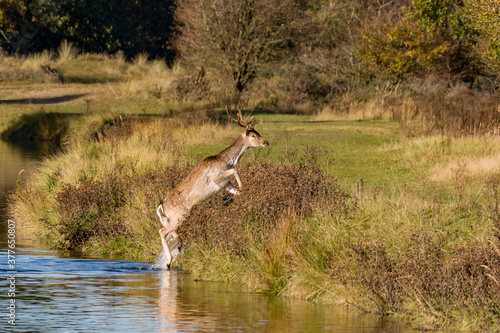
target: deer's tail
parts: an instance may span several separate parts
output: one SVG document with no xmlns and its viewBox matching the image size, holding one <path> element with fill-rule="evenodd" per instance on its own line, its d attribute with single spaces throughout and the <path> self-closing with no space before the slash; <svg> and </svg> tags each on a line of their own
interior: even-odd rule
<svg viewBox="0 0 500 333">
<path fill-rule="evenodd" d="M 161 204 L 157 207 L 157 214 L 159 218 L 161 223 L 163 224 L 163 219 L 161 215 L 162 214 L 166 216 L 166 215 L 163 208 L 163 203 L 159 203 Z M 160 212 L 161 210 L 161 214 Z"/>
</svg>

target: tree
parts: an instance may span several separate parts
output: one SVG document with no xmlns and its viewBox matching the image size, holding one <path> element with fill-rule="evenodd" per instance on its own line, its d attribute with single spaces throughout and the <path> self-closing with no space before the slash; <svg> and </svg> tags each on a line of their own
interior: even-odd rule
<svg viewBox="0 0 500 333">
<path fill-rule="evenodd" d="M 482 38 L 480 38 L 480 47 L 479 47 L 481 54 L 490 60 L 492 66 L 496 68 L 500 68 L 500 0 L 465 0 L 465 12 L 472 25 L 480 32 Z"/>
<path fill-rule="evenodd" d="M 232 78 L 235 89 L 240 93 L 246 89 L 263 64 L 285 57 L 300 42 L 299 21 L 303 15 L 295 2 L 291 0 L 183 0 L 180 5 L 177 12 L 177 19 L 179 23 L 179 35 L 176 41 L 175 46 L 183 61 L 192 67 L 211 72 L 216 75 L 221 75 Z"/>
<path fill-rule="evenodd" d="M 476 73 L 480 64 L 474 53 L 477 44 L 478 30 L 470 23 L 464 10 L 465 5 L 463 0 L 411 0 L 407 8 L 403 9 L 404 17 L 396 22 L 378 22 L 378 26 L 374 25 L 368 26 L 364 33 L 360 50 L 360 55 L 369 62 L 374 64 L 399 81 L 406 75 L 430 71 L 450 74 L 457 78 L 465 79 Z"/>
<path fill-rule="evenodd" d="M 172 58 L 173 54 L 169 44 L 173 30 L 174 16 L 174 0 L 111 0 L 107 1 L 93 0 L 11 0 L 8 9 L 8 20 L 0 21 L 0 31 L 8 30 L 9 36 L 4 36 L 1 46 L 13 52 L 23 53 L 40 51 L 46 49 L 55 48 L 65 39 L 75 44 L 81 49 L 88 52 L 106 52 L 111 53 L 121 50 L 128 56 L 132 56 L 140 52 L 146 52 L 153 56 Z"/>
</svg>

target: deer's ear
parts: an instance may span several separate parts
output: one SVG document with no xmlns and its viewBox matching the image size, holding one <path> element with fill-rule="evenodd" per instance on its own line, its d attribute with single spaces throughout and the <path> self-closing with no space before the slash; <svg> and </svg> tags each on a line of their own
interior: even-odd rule
<svg viewBox="0 0 500 333">
<path fill-rule="evenodd" d="M 248 135 L 251 129 L 251 125 L 249 123 L 246 127 L 245 132 L 245 136 L 249 136 Z"/>
</svg>

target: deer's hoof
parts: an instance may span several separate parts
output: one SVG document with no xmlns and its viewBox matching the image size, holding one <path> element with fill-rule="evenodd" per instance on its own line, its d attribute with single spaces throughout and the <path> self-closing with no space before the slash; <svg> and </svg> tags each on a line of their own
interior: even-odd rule
<svg viewBox="0 0 500 333">
<path fill-rule="evenodd" d="M 229 197 L 224 201 L 222 205 L 225 206 L 232 202 L 234 200 L 234 196 L 231 196 Z"/>
</svg>

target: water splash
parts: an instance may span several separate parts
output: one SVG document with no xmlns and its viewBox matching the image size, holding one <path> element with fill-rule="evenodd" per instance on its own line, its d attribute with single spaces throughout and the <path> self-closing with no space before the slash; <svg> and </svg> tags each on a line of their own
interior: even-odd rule
<svg viewBox="0 0 500 333">
<path fill-rule="evenodd" d="M 181 242 L 179 237 L 174 237 L 171 232 L 170 234 L 168 234 L 166 239 L 172 255 L 172 262 L 174 262 L 179 254 L 181 249 Z M 158 270 L 165 270 L 169 269 L 167 263 L 167 258 L 163 249 L 161 245 L 156 263 L 151 266 L 151 269 Z"/>
</svg>

